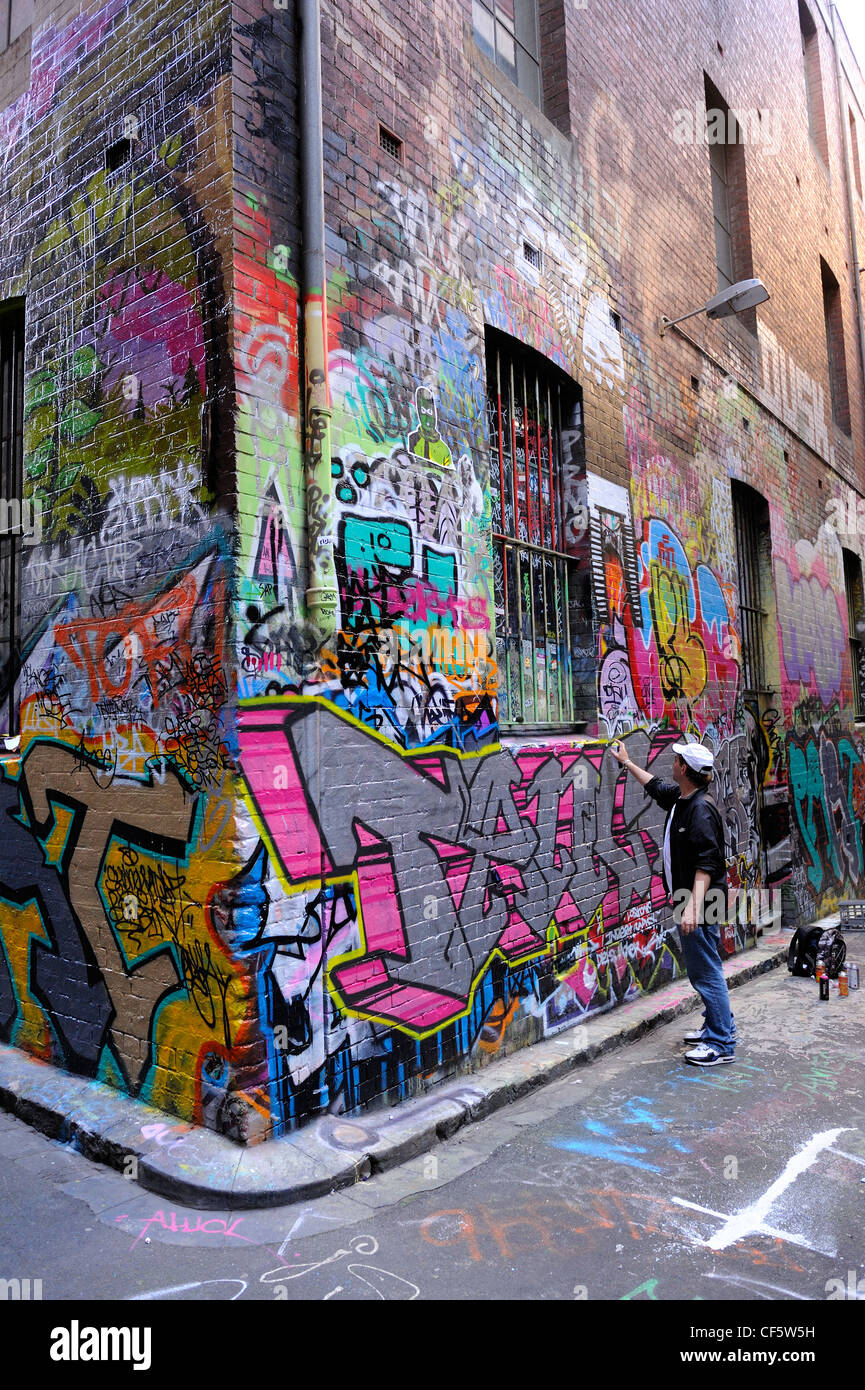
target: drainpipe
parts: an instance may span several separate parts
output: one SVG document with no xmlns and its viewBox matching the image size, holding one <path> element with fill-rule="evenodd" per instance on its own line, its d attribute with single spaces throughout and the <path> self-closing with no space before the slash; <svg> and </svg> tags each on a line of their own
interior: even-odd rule
<svg viewBox="0 0 865 1390">
<path fill-rule="evenodd" d="M 837 7 L 833 2 L 830 7 L 832 22 L 832 34 L 835 62 L 837 97 L 841 130 L 841 140 L 844 159 L 844 170 L 845 186 L 847 197 L 851 252 L 858 318 L 860 358 L 860 381 L 865 382 L 865 319 L 863 313 L 861 270 L 858 254 L 858 246 L 850 164 L 848 123 L 845 116 L 842 88 L 842 73 L 836 23 Z"/>
<path fill-rule="evenodd" d="M 320 0 L 298 0 L 301 33 L 300 78 L 301 231 L 302 235 L 301 286 L 303 309 L 304 351 L 304 429 L 305 491 L 308 557 L 307 613 L 325 642 L 335 634 L 337 595 L 334 555 L 335 537 L 334 500 L 331 473 L 331 413 L 328 375 L 321 66 L 320 37 Z"/>
</svg>

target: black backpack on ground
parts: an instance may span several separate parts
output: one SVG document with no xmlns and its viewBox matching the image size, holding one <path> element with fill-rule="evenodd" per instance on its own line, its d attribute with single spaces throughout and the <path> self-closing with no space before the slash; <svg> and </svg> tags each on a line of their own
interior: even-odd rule
<svg viewBox="0 0 865 1390">
<path fill-rule="evenodd" d="M 824 930 L 817 926 L 796 929 L 789 944 L 787 965 L 790 972 L 797 977 L 815 977 L 817 961 L 821 962 L 830 978 L 837 978 L 846 958 L 846 944 L 838 928 L 834 927 Z"/>
</svg>

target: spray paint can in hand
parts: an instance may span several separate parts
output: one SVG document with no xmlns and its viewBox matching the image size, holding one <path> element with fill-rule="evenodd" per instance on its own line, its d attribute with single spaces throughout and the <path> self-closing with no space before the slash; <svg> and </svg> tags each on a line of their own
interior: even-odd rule
<svg viewBox="0 0 865 1390">
<path fill-rule="evenodd" d="M 829 1001 L 829 976 L 824 970 L 819 976 L 819 997 L 821 1001 Z"/>
<path fill-rule="evenodd" d="M 854 990 L 859 988 L 859 969 L 858 965 L 854 963 L 850 963 L 847 968 L 849 988 Z"/>
</svg>

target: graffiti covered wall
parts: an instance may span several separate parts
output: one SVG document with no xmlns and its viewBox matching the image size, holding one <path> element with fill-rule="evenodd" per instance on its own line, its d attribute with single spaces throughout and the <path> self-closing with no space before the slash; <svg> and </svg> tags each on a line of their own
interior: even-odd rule
<svg viewBox="0 0 865 1390">
<path fill-rule="evenodd" d="M 245 630 L 239 631 L 240 753 L 247 816 L 238 820 L 245 856 L 261 867 L 267 906 L 250 939 L 270 953 L 266 976 L 279 1102 L 286 1123 L 402 1096 L 629 999 L 681 973 L 680 947 L 665 908 L 658 858 L 664 818 L 606 751 L 609 738 L 623 734 L 634 758 L 669 775 L 670 744 L 683 732 L 712 741 L 728 774 L 724 800 L 731 860 L 746 887 L 758 882 L 752 760 L 737 716 L 737 630 L 731 577 L 666 500 L 635 509 L 628 484 L 609 485 L 593 472 L 564 500 L 566 524 L 591 558 L 597 620 L 583 655 L 596 719 L 581 735 L 520 742 L 501 736 L 485 347 L 487 327 L 515 336 L 584 384 L 615 424 L 623 469 L 638 468 L 633 431 L 651 431 L 650 411 L 634 404 L 653 372 L 615 325 L 606 288 L 611 270 L 549 173 L 494 160 L 486 136 L 457 122 L 451 131 L 427 126 L 431 183 L 382 173 L 355 196 L 346 219 L 338 184 L 329 185 L 328 319 L 338 608 L 336 632 L 322 643 L 302 620 L 304 529 L 293 514 L 300 488 L 297 460 L 263 465 L 256 445 L 245 464 L 258 501 L 244 512 Z M 267 223 L 258 220 L 258 282 L 285 232 L 286 212 L 269 199 Z M 543 251 L 543 274 L 529 280 L 511 268 L 526 216 Z M 289 419 L 296 398 L 285 359 L 274 359 L 270 385 Z M 727 933 L 728 949 L 744 944 L 745 922 Z M 497 207 L 495 256 L 486 231 Z M 325 137 L 334 153 L 343 138 L 336 126 Z M 331 14 L 337 45 L 347 19 Z"/>
<path fill-rule="evenodd" d="M 832 752 L 789 756 L 791 640 L 808 690 L 837 700 L 840 724 L 850 727 L 850 683 L 842 688 L 846 627 L 836 573 L 828 612 L 825 577 L 808 610 L 779 594 L 769 613 L 778 630 L 769 663 L 774 692 L 754 701 L 742 685 L 741 628 L 731 478 L 772 497 L 771 540 L 778 555 L 799 532 L 786 475 L 830 440 L 815 387 L 811 434 L 801 440 L 706 362 L 698 383 L 663 359 L 642 323 L 636 265 L 644 252 L 632 196 L 636 154 L 627 112 L 599 97 L 576 166 L 551 143 L 514 152 L 502 135 L 516 119 L 506 99 L 493 92 L 494 119 L 477 115 L 448 24 L 437 17 L 422 136 L 400 170 L 378 153 L 370 114 L 386 81 L 375 57 L 376 19 L 325 7 L 325 109 L 340 110 L 339 53 L 363 43 L 371 58 L 351 140 L 338 119 L 327 123 L 328 318 L 338 610 L 335 634 L 321 642 L 302 623 L 303 528 L 291 522 L 288 486 L 270 473 L 246 519 L 245 583 L 273 585 L 271 614 L 257 604 L 237 659 L 243 668 L 239 740 L 247 816 L 239 821 L 246 856 L 266 861 L 267 917 L 256 940 L 273 950 L 268 972 L 280 1100 L 286 1122 L 399 1097 L 610 1007 L 681 972 L 679 948 L 664 908 L 657 853 L 664 820 L 607 753 L 608 740 L 624 736 L 635 759 L 664 770 L 675 737 L 699 738 L 714 750 L 732 888 L 782 888 L 788 919 L 821 912 L 832 894 L 862 887 L 857 809 L 861 744 L 852 730 Z M 570 538 L 583 543 L 592 622 L 572 666 L 596 710 L 580 734 L 519 739 L 501 728 L 502 680 L 493 538 L 498 494 L 488 468 L 491 439 L 485 347 L 492 329 L 530 347 L 582 386 L 583 465 L 562 498 Z M 770 334 L 755 384 L 773 410 L 781 349 Z M 724 930 L 729 951 L 751 939 L 758 913 L 750 907 Z M 802 833 L 829 869 L 797 882 Z M 834 633 L 834 658 L 823 646 L 822 632 Z M 539 252 L 527 266 L 524 240 Z"/>
<path fill-rule="evenodd" d="M 755 338 L 752 388 L 658 340 L 647 282 L 658 252 L 634 194 L 640 165 L 630 115 L 613 96 L 587 93 L 577 141 L 532 125 L 503 87 L 468 63 L 450 15 L 436 11 L 424 74 L 412 68 L 409 13 L 323 4 L 327 285 L 301 285 L 294 13 L 287 7 L 180 6 L 155 21 L 114 0 L 35 30 L 31 88 L 5 113 L 3 294 L 27 296 L 24 491 L 41 503 L 45 536 L 23 559 L 18 689 L 22 745 L 1 771 L 8 851 L 0 861 L 0 1038 L 247 1143 L 322 1115 L 393 1101 L 625 1002 L 681 974 L 681 953 L 659 877 L 664 818 L 608 751 L 622 737 L 633 760 L 667 776 L 677 737 L 701 739 L 714 751 L 731 886 L 782 890 L 787 920 L 810 918 L 865 890 L 865 754 L 854 724 L 841 537 L 807 479 L 835 457 L 825 390 L 767 328 Z M 574 389 L 575 408 L 562 438 L 562 530 L 576 580 L 570 662 L 580 725 L 519 735 L 505 697 L 499 486 L 489 467 L 495 427 L 487 369 L 488 345 L 510 341 L 539 356 Z M 746 691 L 732 480 L 769 499 L 764 555 L 767 690 Z M 309 484 L 302 442 L 311 400 L 301 349 L 304 314 L 325 309 L 333 507 Z M 306 605 L 310 548 L 328 515 L 336 580 L 335 630 L 312 621 Z M 419 113 L 400 162 L 381 149 L 376 116 L 393 98 L 382 35 Z M 118 92 L 110 116 L 79 95 L 95 71 Z M 724 928 L 725 949 L 742 949 L 756 928 L 751 909 Z M 361 50 L 369 58 L 348 107 L 344 56 Z"/>
<path fill-rule="evenodd" d="M 230 492 L 233 455 L 228 337 L 232 250 L 231 65 L 227 6 L 214 2 L 150 14 L 110 1 L 33 30 L 30 86 L 4 116 L 2 284 L 26 299 L 23 488 L 42 507 L 42 543 L 23 551 L 20 596 L 21 661 L 3 677 L 16 682 L 20 720 L 19 755 L 2 762 L 4 850 L 0 864 L 0 1038 L 53 1063 L 104 1080 L 167 1110 L 247 1140 L 271 1131 L 270 1072 L 261 1040 L 260 957 L 238 946 L 251 888 L 235 848 L 230 624 L 234 566 Z M 108 105 L 93 98 L 96 87 L 113 91 Z"/>
</svg>

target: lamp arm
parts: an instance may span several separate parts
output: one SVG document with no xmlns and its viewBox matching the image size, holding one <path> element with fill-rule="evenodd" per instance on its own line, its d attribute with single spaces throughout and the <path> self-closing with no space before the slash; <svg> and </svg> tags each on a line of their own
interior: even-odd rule
<svg viewBox="0 0 865 1390">
<path fill-rule="evenodd" d="M 666 316 L 661 316 L 661 320 L 662 330 L 680 323 L 690 318 L 705 312 L 706 306 L 702 307 L 671 320 L 667 319 Z"/>
</svg>

